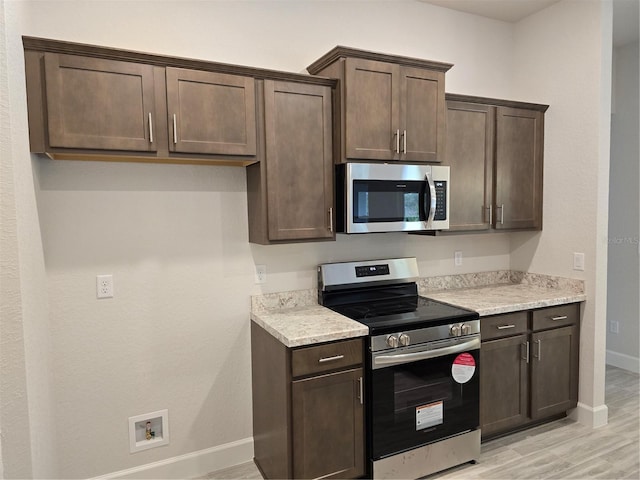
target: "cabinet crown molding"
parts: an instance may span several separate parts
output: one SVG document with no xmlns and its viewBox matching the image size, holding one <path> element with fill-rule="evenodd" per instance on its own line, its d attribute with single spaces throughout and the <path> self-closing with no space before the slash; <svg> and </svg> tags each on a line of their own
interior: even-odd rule
<svg viewBox="0 0 640 480">
<path fill-rule="evenodd" d="M 542 112 L 546 112 L 550 105 L 543 104 L 531 103 L 501 99 L 474 96 L 462 94 L 446 93 L 445 97 L 447 101 L 453 101 L 464 102 L 494 106 L 498 106 L 514 108 L 522 108 Z"/>
<path fill-rule="evenodd" d="M 182 68 L 206 71 L 211 71 L 252 77 L 256 79 L 267 79 L 291 81 L 336 87 L 337 80 L 329 78 L 296 73 L 273 70 L 180 57 L 176 57 L 116 48 L 27 36 L 22 36 L 24 51 L 31 51 L 66 54 L 147 64 L 156 66 Z"/>
<path fill-rule="evenodd" d="M 446 73 L 453 65 L 453 64 L 409 57 L 375 52 L 342 46 L 337 46 L 331 50 L 313 63 L 307 67 L 307 71 L 312 75 L 321 71 L 329 65 L 341 58 L 357 58 L 387 62 L 401 65 L 428 69 Z"/>
</svg>

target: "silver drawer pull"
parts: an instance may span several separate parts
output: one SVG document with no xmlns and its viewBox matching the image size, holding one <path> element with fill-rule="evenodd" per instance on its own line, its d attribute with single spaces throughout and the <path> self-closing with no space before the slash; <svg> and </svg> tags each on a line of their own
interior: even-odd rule
<svg viewBox="0 0 640 480">
<path fill-rule="evenodd" d="M 515 328 L 515 326 L 514 324 L 511 324 L 507 325 L 501 325 L 497 326 L 497 329 L 500 330 Z"/>
<path fill-rule="evenodd" d="M 319 363 L 323 363 L 333 361 L 339 360 L 344 358 L 344 355 L 336 355 L 336 356 L 320 358 L 319 361 Z"/>
<path fill-rule="evenodd" d="M 568 317 L 565 315 L 561 315 L 563 316 L 558 316 L 550 317 L 550 320 L 555 321 L 566 320 Z"/>
</svg>

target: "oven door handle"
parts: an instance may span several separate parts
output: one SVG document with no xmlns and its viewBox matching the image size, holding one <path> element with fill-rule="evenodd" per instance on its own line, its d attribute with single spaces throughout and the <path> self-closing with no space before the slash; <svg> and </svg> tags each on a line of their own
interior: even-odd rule
<svg viewBox="0 0 640 480">
<path fill-rule="evenodd" d="M 397 365 L 428 359 L 480 348 L 480 338 L 476 338 L 466 342 L 451 346 L 436 349 L 412 353 L 388 355 L 382 355 L 373 358 L 373 369 Z"/>
</svg>

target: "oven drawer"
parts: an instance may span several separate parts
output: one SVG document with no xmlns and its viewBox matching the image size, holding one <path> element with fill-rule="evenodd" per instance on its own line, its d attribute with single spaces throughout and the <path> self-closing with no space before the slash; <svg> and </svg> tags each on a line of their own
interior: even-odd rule
<svg viewBox="0 0 640 480">
<path fill-rule="evenodd" d="M 572 304 L 563 305 L 535 310 L 533 312 L 533 331 L 561 327 L 578 323 L 579 319 L 580 308 L 578 303 L 574 303 Z"/>
<path fill-rule="evenodd" d="M 528 312 L 526 311 L 517 312 L 486 317 L 480 319 L 481 333 L 481 337 L 482 341 L 511 336 L 527 332 L 527 328 Z"/>
<path fill-rule="evenodd" d="M 292 376 L 297 377 L 325 372 L 355 365 L 359 365 L 363 363 L 363 346 L 362 339 L 353 339 L 320 345 L 301 348 L 292 351 Z"/>
</svg>

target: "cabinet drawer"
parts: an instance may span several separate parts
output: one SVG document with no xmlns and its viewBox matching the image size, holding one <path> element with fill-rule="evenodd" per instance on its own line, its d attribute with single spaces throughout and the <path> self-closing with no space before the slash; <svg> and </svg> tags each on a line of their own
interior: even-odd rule
<svg viewBox="0 0 640 480">
<path fill-rule="evenodd" d="M 305 375 L 314 374 L 360 364 L 363 362 L 363 348 L 361 339 L 349 340 L 297 349 L 292 351 L 292 376 L 297 377 Z"/>
<path fill-rule="evenodd" d="M 498 338 L 506 337 L 527 332 L 527 326 L 528 312 L 525 311 L 511 313 L 487 317 L 480 320 L 481 332 L 481 337 L 482 341 Z"/>
<path fill-rule="evenodd" d="M 535 310 L 532 312 L 533 316 L 533 324 L 532 328 L 534 331 L 565 326 L 568 325 L 577 324 L 579 320 L 579 314 L 580 310 L 578 302 L 577 303 L 569 304 Z"/>
</svg>

